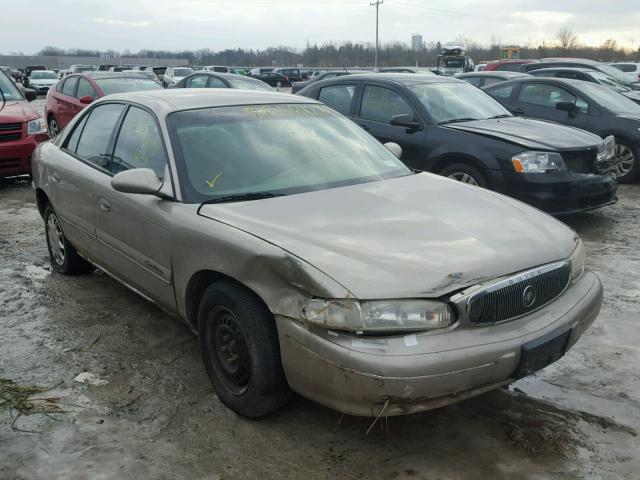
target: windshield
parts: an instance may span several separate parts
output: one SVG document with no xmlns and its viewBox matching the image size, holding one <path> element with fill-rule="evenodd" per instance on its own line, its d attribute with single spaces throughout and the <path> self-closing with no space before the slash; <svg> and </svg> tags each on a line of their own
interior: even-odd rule
<svg viewBox="0 0 640 480">
<path fill-rule="evenodd" d="M 464 68 L 465 64 L 465 60 L 462 58 L 458 59 L 444 59 L 443 62 L 446 68 Z"/>
<path fill-rule="evenodd" d="M 130 77 L 126 78 L 110 78 L 98 79 L 95 81 L 105 95 L 120 93 L 164 89 L 161 85 L 154 81 L 146 78 L 135 78 Z"/>
<path fill-rule="evenodd" d="M 0 70 L 0 88 L 3 94 L 6 101 L 17 101 L 24 100 L 22 95 L 14 83 L 4 72 L 5 71 Z M 0 94 L 0 107 L 2 104 L 2 97 Z"/>
<path fill-rule="evenodd" d="M 167 117 L 182 190 L 188 203 L 197 203 L 231 195 L 254 193 L 293 194 L 408 175 L 411 171 L 381 144 L 355 124 L 324 105 L 292 104 L 208 108 L 176 112 Z"/>
<path fill-rule="evenodd" d="M 584 82 L 580 87 L 582 91 L 593 99 L 602 106 L 614 113 L 619 114 L 630 114 L 636 117 L 640 118 L 640 105 L 636 103 L 632 100 L 602 85 Z"/>
<path fill-rule="evenodd" d="M 185 77 L 194 73 L 193 69 L 187 68 L 176 68 L 178 69 L 174 69 L 174 76 L 179 77 Z"/>
<path fill-rule="evenodd" d="M 260 81 L 252 81 L 245 79 L 228 79 L 229 83 L 231 84 L 232 88 L 241 89 L 253 90 L 268 91 L 274 91 L 268 84 Z"/>
<path fill-rule="evenodd" d="M 92 72 L 96 70 L 94 67 L 76 67 L 74 70 L 75 73 Z"/>
<path fill-rule="evenodd" d="M 626 75 L 619 70 L 615 68 L 605 64 L 601 64 L 596 67 L 599 71 L 603 72 L 612 77 L 618 81 L 627 85 L 632 83 Z"/>
<path fill-rule="evenodd" d="M 593 71 L 589 74 L 599 83 L 605 85 L 619 92 L 628 92 L 632 90 L 625 85 L 621 83 L 612 77 L 602 72 L 598 71 Z"/>
<path fill-rule="evenodd" d="M 31 73 L 30 78 L 33 79 L 57 79 L 57 76 L 55 72 L 51 71 L 35 71 Z"/>
<path fill-rule="evenodd" d="M 465 82 L 437 83 L 413 85 L 407 86 L 418 98 L 434 121 L 438 123 L 457 121 L 486 119 L 501 116 L 511 116 L 507 110 L 495 100 L 481 90 Z"/>
</svg>

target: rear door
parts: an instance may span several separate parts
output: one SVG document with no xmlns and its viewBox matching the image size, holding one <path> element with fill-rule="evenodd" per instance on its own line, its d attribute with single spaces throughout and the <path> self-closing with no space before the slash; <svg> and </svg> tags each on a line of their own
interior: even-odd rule
<svg viewBox="0 0 640 480">
<path fill-rule="evenodd" d="M 553 121 L 581 128 L 585 128 L 588 123 L 589 105 L 587 101 L 559 85 L 551 83 L 539 82 L 528 82 L 522 84 L 517 97 L 517 105 L 522 111 L 525 116 Z M 567 111 L 557 110 L 556 105 L 561 102 L 570 102 L 575 104 L 578 109 L 577 113 L 571 116 Z"/>
<path fill-rule="evenodd" d="M 65 235 L 74 246 L 94 261 L 99 261 L 99 252 L 96 235 L 96 215 L 97 211 L 96 194 L 96 185 L 100 179 L 108 176 L 106 157 L 115 127 L 124 109 L 120 104 L 104 104 L 94 108 L 75 124 L 73 131 L 65 140 L 55 158 L 50 163 L 48 182 L 51 187 L 52 202 L 61 221 L 61 225 Z"/>
<path fill-rule="evenodd" d="M 109 174 L 100 178 L 96 185 L 97 215 L 97 235 L 101 260 L 106 268 L 130 285 L 167 308 L 175 309 L 175 299 L 172 282 L 170 216 L 173 202 L 156 196 L 122 193 L 111 188 L 111 177 L 120 172 L 135 168 L 150 168 L 170 185 L 167 163 L 167 155 L 156 117 L 150 112 L 138 106 L 129 106 L 117 131 L 108 166 Z"/>
<path fill-rule="evenodd" d="M 78 107 L 79 103 L 75 96 L 79 78 L 78 76 L 70 76 L 65 80 L 61 90 L 56 98 L 57 108 L 56 107 L 57 113 L 56 117 L 60 129 L 64 128 L 79 111 Z"/>
<path fill-rule="evenodd" d="M 204 74 L 198 74 L 191 77 L 185 81 L 185 88 L 206 88 L 209 76 Z"/>
<path fill-rule="evenodd" d="M 403 151 L 401 159 L 410 167 L 418 168 L 422 164 L 425 133 L 424 123 L 408 98 L 398 89 L 371 83 L 364 83 L 354 121 L 382 143 L 394 142 L 400 145 Z M 400 114 L 411 114 L 414 119 L 423 124 L 423 129 L 416 131 L 411 131 L 404 127 L 391 125 L 392 116 Z"/>
</svg>

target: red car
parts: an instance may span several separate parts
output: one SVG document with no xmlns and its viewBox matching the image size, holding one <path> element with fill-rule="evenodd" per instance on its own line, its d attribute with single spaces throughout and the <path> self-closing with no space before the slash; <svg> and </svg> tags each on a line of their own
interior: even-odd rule
<svg viewBox="0 0 640 480">
<path fill-rule="evenodd" d="M 36 98 L 36 93 L 32 90 L 26 90 L 24 95 L 15 83 L 0 69 L 0 177 L 6 177 L 31 173 L 31 156 L 38 143 L 48 139 L 45 122 L 40 115 L 28 102 Z"/>
<path fill-rule="evenodd" d="M 519 71 L 520 65 L 530 63 L 537 62 L 537 60 L 525 59 L 520 59 L 518 60 L 499 60 L 488 63 L 485 67 L 483 71 Z"/>
<path fill-rule="evenodd" d="M 66 76 L 48 91 L 45 112 L 45 116 L 51 137 L 55 137 L 70 121 L 78 113 L 87 105 L 91 103 L 96 99 L 111 94 L 137 91 L 156 90 L 163 89 L 162 85 L 142 74 L 129 71 L 125 72 L 88 72 Z"/>
</svg>

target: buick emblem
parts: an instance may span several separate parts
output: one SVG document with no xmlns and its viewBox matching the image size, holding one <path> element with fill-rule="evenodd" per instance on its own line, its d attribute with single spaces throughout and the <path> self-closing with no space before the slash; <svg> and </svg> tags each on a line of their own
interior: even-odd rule
<svg viewBox="0 0 640 480">
<path fill-rule="evenodd" d="M 524 308 L 530 308 L 534 304 L 536 300 L 537 294 L 535 287 L 530 285 L 524 289 L 522 299 Z"/>
</svg>

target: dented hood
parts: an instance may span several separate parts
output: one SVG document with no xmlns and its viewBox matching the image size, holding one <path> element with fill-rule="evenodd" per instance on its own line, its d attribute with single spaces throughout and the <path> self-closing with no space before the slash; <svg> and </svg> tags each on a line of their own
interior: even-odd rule
<svg viewBox="0 0 640 480">
<path fill-rule="evenodd" d="M 602 142 L 601 138 L 594 134 L 575 128 L 541 120 L 517 117 L 508 117 L 504 118 L 478 120 L 447 124 L 447 128 L 468 132 L 509 142 L 531 150 L 556 151 L 595 148 Z"/>
<path fill-rule="evenodd" d="M 334 279 L 360 299 L 436 297 L 476 283 L 569 257 L 573 251 L 575 234 L 572 230 L 548 215 L 517 201 L 490 191 L 426 173 L 394 179 L 269 199 L 236 203 L 202 205 L 199 214 L 235 227 L 265 240 L 303 259 Z"/>
</svg>

